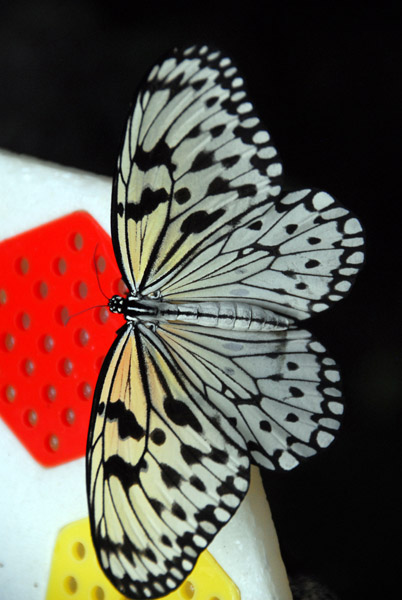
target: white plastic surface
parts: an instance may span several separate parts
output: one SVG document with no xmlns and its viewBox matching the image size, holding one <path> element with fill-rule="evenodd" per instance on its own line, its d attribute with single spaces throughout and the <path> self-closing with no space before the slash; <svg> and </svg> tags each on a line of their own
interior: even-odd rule
<svg viewBox="0 0 402 600">
<path fill-rule="evenodd" d="M 36 463 L 0 419 L 0 600 L 44 600 L 54 544 L 58 531 L 66 524 L 87 516 L 84 463 L 84 458 L 55 468 L 45 469 Z M 0 241 L 76 210 L 88 210 L 110 234 L 110 207 L 111 181 L 106 178 L 42 162 L 29 157 L 17 156 L 0 150 Z M 276 534 L 258 470 L 253 468 L 250 489 L 245 500 L 231 521 L 218 535 L 208 548 L 240 589 L 242 600 L 288 600 L 292 598 L 280 552 Z"/>
</svg>

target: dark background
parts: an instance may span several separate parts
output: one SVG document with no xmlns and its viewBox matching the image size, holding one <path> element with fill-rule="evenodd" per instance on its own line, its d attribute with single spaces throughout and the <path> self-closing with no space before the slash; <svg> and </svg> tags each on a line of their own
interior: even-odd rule
<svg viewBox="0 0 402 600">
<path fill-rule="evenodd" d="M 398 525 L 402 499 L 397 499 L 401 446 L 402 341 L 400 287 L 401 269 L 400 115 L 401 111 L 401 15 L 397 3 L 275 2 L 216 3 L 168 2 L 111 2 L 52 0 L 15 0 L 0 7 L 0 147 L 106 175 L 112 175 L 130 100 L 145 71 L 172 46 L 208 40 L 227 51 L 236 61 L 246 79 L 252 100 L 276 143 L 285 166 L 285 175 L 292 185 L 321 187 L 335 196 L 360 217 L 367 234 L 367 263 L 350 296 L 331 310 L 314 318 L 310 326 L 341 366 L 347 407 L 342 430 L 330 449 L 289 474 L 264 474 L 264 479 L 289 576 L 308 575 L 328 586 L 341 600 L 391 597 L 393 577 L 400 571 Z"/>
</svg>

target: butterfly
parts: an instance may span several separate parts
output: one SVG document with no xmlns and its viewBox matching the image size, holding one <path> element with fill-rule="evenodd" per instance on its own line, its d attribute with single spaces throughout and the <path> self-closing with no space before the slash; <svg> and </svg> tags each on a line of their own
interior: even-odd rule
<svg viewBox="0 0 402 600">
<path fill-rule="evenodd" d="M 136 99 L 127 126 L 113 186 L 111 218 L 113 249 L 129 294 L 110 298 L 109 310 L 122 313 L 126 319 L 104 361 L 95 391 L 87 445 L 87 487 L 92 537 L 100 565 L 115 587 L 130 598 L 158 598 L 177 588 L 193 569 L 199 555 L 237 510 L 248 489 L 250 462 L 268 469 L 291 469 L 332 442 L 343 411 L 338 369 L 322 345 L 296 323 L 323 310 L 346 295 L 364 259 L 361 223 L 327 193 L 308 189 L 286 193 L 281 191 L 281 167 L 275 148 L 247 96 L 243 80 L 232 60 L 220 51 L 204 45 L 175 50 L 151 70 Z"/>
</svg>

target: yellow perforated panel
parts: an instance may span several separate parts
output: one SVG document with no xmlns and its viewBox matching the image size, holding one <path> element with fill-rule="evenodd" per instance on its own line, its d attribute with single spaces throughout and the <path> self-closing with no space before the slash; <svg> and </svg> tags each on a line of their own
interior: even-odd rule
<svg viewBox="0 0 402 600">
<path fill-rule="evenodd" d="M 48 586 L 46 600 L 124 600 L 124 598 L 112 585 L 99 567 L 91 539 L 88 519 L 82 519 L 68 525 L 61 530 L 56 540 Z M 166 600 L 240 600 L 240 594 L 238 588 L 208 551 L 204 551 L 200 556 L 196 566 L 190 575 L 178 589 L 166 596 Z"/>
</svg>

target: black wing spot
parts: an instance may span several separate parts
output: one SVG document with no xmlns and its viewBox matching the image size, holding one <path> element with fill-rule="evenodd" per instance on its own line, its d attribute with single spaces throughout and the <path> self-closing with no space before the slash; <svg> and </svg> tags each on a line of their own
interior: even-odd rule
<svg viewBox="0 0 402 600">
<path fill-rule="evenodd" d="M 141 171 L 145 172 L 155 167 L 159 167 L 164 164 L 171 173 L 173 169 L 171 148 L 167 144 L 164 139 L 160 139 L 150 151 L 145 151 L 142 146 L 137 146 L 134 159 L 136 164 Z"/>
<path fill-rule="evenodd" d="M 215 105 L 219 100 L 219 98 L 218 96 L 214 96 L 207 99 L 205 103 L 206 107 L 210 108 L 211 107 Z"/>
<path fill-rule="evenodd" d="M 225 125 L 218 125 L 212 128 L 211 127 L 210 133 L 213 138 L 217 138 L 218 137 L 223 133 L 225 129 Z"/>
<path fill-rule="evenodd" d="M 181 444 L 180 450 L 182 457 L 188 465 L 192 465 L 201 463 L 201 460 L 204 454 L 198 449 L 189 445 Z"/>
<path fill-rule="evenodd" d="M 316 237 L 309 237 L 308 240 L 307 240 L 310 245 L 315 245 L 320 243 L 321 241 L 321 239 Z"/>
<path fill-rule="evenodd" d="M 271 432 L 272 431 L 272 427 L 270 423 L 266 420 L 262 420 L 259 424 L 260 429 L 267 432 Z"/>
<path fill-rule="evenodd" d="M 157 563 L 157 560 L 155 555 L 151 548 L 147 548 L 144 553 L 145 556 L 152 562 Z"/>
<path fill-rule="evenodd" d="M 198 490 L 202 492 L 204 492 L 206 491 L 206 487 L 204 483 L 202 482 L 200 478 L 194 475 L 190 477 L 190 484 Z"/>
<path fill-rule="evenodd" d="M 299 398 L 304 396 L 304 395 L 303 391 L 299 388 L 294 386 L 290 386 L 289 389 L 290 394 L 294 397 L 295 397 Z"/>
<path fill-rule="evenodd" d="M 297 415 L 293 413 L 288 413 L 286 417 L 286 421 L 291 422 L 297 422 L 299 419 Z"/>
<path fill-rule="evenodd" d="M 248 229 L 253 230 L 259 231 L 261 229 L 262 225 L 262 221 L 256 221 L 248 226 Z"/>
<path fill-rule="evenodd" d="M 160 465 L 161 469 L 161 477 L 167 488 L 179 487 L 182 480 L 182 476 L 173 468 L 166 464 L 163 463 Z"/>
<path fill-rule="evenodd" d="M 214 164 L 213 154 L 209 152 L 201 151 L 194 160 L 190 169 L 193 173 L 194 172 L 206 169 Z"/>
<path fill-rule="evenodd" d="M 233 155 L 233 156 L 225 158 L 221 160 L 222 165 L 227 169 L 231 168 L 232 167 L 237 164 L 237 163 L 240 159 L 240 156 L 238 155 Z"/>
<path fill-rule="evenodd" d="M 161 204 L 169 201 L 169 195 L 165 189 L 152 190 L 147 188 L 142 191 L 140 202 L 135 204 L 133 203 L 127 203 L 126 207 L 127 219 L 131 219 L 138 223 L 144 216 L 152 213 Z"/>
<path fill-rule="evenodd" d="M 195 91 L 200 91 L 207 81 L 207 79 L 200 79 L 196 81 L 191 83 L 191 85 Z"/>
<path fill-rule="evenodd" d="M 226 193 L 231 190 L 230 189 L 230 188 L 227 180 L 223 178 L 218 176 L 209 184 L 206 195 L 211 196 Z"/>
<path fill-rule="evenodd" d="M 225 213 L 225 209 L 219 209 L 211 213 L 204 211 L 197 211 L 188 216 L 183 222 L 181 226 L 181 230 L 184 234 L 188 235 L 196 233 L 200 233 L 207 229 Z"/>
<path fill-rule="evenodd" d="M 239 198 L 252 197 L 256 196 L 257 192 L 257 187 L 253 184 L 246 184 L 236 188 Z"/>
<path fill-rule="evenodd" d="M 285 227 L 285 229 L 286 233 L 291 234 L 292 234 L 297 230 L 298 226 L 297 224 L 290 224 Z"/>
<path fill-rule="evenodd" d="M 184 204 L 191 198 L 191 194 L 188 188 L 182 188 L 178 190 L 174 193 L 174 198 L 180 205 Z"/>
<path fill-rule="evenodd" d="M 158 446 L 163 445 L 166 440 L 166 435 L 164 431 L 158 428 L 155 428 L 152 432 L 150 436 L 151 440 Z"/>
<path fill-rule="evenodd" d="M 133 412 L 125 407 L 125 403 L 120 399 L 114 402 L 110 402 L 107 407 L 106 414 L 106 418 L 111 421 L 117 420 L 118 424 L 118 432 L 121 439 L 125 439 L 129 437 L 139 440 L 144 436 L 145 432 L 142 426 L 138 422 Z"/>
<path fill-rule="evenodd" d="M 318 260 L 312 259 L 305 263 L 305 267 L 308 269 L 311 269 L 316 267 L 320 265 L 320 263 Z"/>
<path fill-rule="evenodd" d="M 208 456 L 208 457 L 215 462 L 221 464 L 225 464 L 228 462 L 229 458 L 228 453 L 225 451 L 217 448 L 213 448 Z"/>
<path fill-rule="evenodd" d="M 166 546 L 168 547 L 172 547 L 172 543 L 170 539 L 165 535 L 162 535 L 161 539 L 161 543 Z"/>
<path fill-rule="evenodd" d="M 113 455 L 104 462 L 104 476 L 106 480 L 115 475 L 120 481 L 124 489 L 127 490 L 133 485 L 139 484 L 139 465 L 133 465 L 128 463 L 117 455 Z"/>
<path fill-rule="evenodd" d="M 152 507 L 155 511 L 158 516 L 161 516 L 162 513 L 165 508 L 165 506 L 158 500 L 154 498 L 149 497 L 148 500 Z"/>
<path fill-rule="evenodd" d="M 190 138 L 197 138 L 200 134 L 201 130 L 199 125 L 196 125 L 188 132 L 187 137 Z"/>
<path fill-rule="evenodd" d="M 194 430 L 199 433 L 203 431 L 200 423 L 195 416 L 188 406 L 182 401 L 167 397 L 164 402 L 164 407 L 167 417 L 175 424 L 179 426 L 190 426 Z"/>
<path fill-rule="evenodd" d="M 182 507 L 176 502 L 174 502 L 171 510 L 172 514 L 176 516 L 178 518 L 183 521 L 185 521 L 187 518 L 186 514 Z"/>
</svg>

